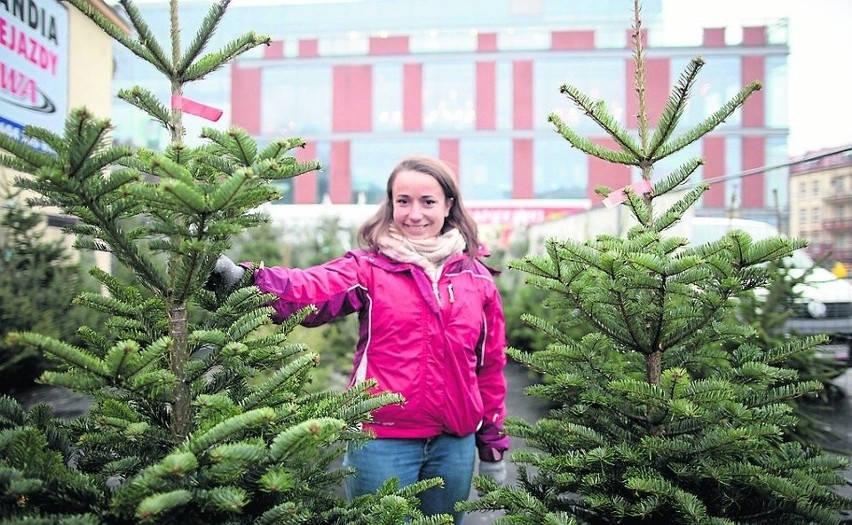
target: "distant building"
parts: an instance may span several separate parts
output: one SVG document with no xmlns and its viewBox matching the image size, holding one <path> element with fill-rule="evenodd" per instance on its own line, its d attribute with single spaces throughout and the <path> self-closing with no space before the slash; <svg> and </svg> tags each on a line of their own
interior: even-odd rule
<svg viewBox="0 0 852 525">
<path fill-rule="evenodd" d="M 601 144 L 615 144 L 558 90 L 566 82 L 603 101 L 624 127 L 635 132 L 638 107 L 630 35 L 632 2 L 624 0 L 571 1 L 525 0 L 367 0 L 312 3 L 260 1 L 231 4 L 208 52 L 248 30 L 271 35 L 272 43 L 184 91 L 186 96 L 224 110 L 222 122 L 246 128 L 261 144 L 281 136 L 301 136 L 308 142 L 299 159 L 320 159 L 324 169 L 281 184 L 286 192 L 280 204 L 375 203 L 382 197 L 387 174 L 402 156 L 413 153 L 436 155 L 457 168 L 466 201 L 580 199 L 593 206 L 601 201 L 594 191 L 596 185 L 623 186 L 638 178 L 638 171 L 588 158 L 555 132 L 546 117 L 555 110 L 578 132 Z M 693 156 L 703 156 L 707 161 L 695 178 L 710 180 L 787 160 L 787 37 L 785 20 L 767 21 L 746 27 L 709 27 L 688 34 L 663 27 L 662 0 L 643 1 L 643 33 L 646 49 L 648 107 L 653 125 L 689 60 L 700 54 L 706 62 L 678 132 L 684 132 L 705 119 L 749 82 L 759 80 L 764 87 L 716 131 L 657 166 L 660 177 Z M 700 203 L 704 214 L 723 214 L 734 201 L 742 218 L 776 217 L 775 195 L 786 204 L 786 170 L 715 183 Z M 115 102 L 116 138 L 144 146 L 163 147 L 168 137 L 143 114 L 119 101 Z M 125 50 L 116 49 L 119 86 L 143 85 L 167 101 L 169 86 Z M 185 43 L 191 38 L 209 3 L 180 2 L 181 28 Z M 168 2 L 137 4 L 153 29 L 167 42 Z M 188 141 L 210 122 L 187 116 Z"/>
<path fill-rule="evenodd" d="M 0 1 L 0 111 L 0 132 L 24 140 L 23 129 L 28 125 L 42 127 L 60 135 L 64 134 L 66 119 L 70 110 L 84 106 L 98 118 L 108 118 L 112 109 L 114 68 L 112 39 L 85 15 L 68 3 L 55 0 Z M 104 0 L 88 0 L 89 5 L 102 16 L 116 23 L 121 31 L 129 32 L 130 28 Z M 52 236 L 65 235 L 59 228 L 67 225 L 70 219 L 51 207 L 40 209 L 47 216 L 48 232 Z M 10 169 L 0 167 L 0 187 L 4 192 L 20 174 Z M 110 255 L 104 252 L 95 252 L 96 263 L 103 268 L 109 268 Z M 37 147 L 46 147 L 40 143 L 33 143 Z"/>
<path fill-rule="evenodd" d="M 55 0 L 0 1 L 0 114 L 0 132 L 23 140 L 23 128 L 28 125 L 41 127 L 62 135 L 66 118 L 71 109 L 84 106 L 99 117 L 109 117 L 113 95 L 112 81 L 114 70 L 112 50 L 113 40 L 86 16 L 69 4 Z M 91 7 L 101 15 L 117 24 L 120 30 L 129 31 L 129 26 L 102 0 L 87 0 Z M 0 173 L 0 181 L 5 180 L 6 173 Z"/>
<path fill-rule="evenodd" d="M 829 267 L 836 262 L 841 262 L 848 266 L 852 263 L 852 145 L 842 148 L 820 152 L 809 152 L 805 157 L 817 157 L 812 160 L 791 165 L 789 181 L 790 209 L 790 236 L 805 238 L 809 240 L 808 252 L 817 260 L 825 257 Z"/>
</svg>

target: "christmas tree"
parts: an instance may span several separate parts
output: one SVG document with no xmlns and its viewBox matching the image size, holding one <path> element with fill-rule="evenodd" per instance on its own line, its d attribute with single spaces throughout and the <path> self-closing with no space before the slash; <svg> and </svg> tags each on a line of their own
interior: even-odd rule
<svg viewBox="0 0 852 525">
<path fill-rule="evenodd" d="M 131 0 L 120 2 L 137 34 L 128 37 L 84 0 L 68 0 L 71 5 L 171 81 L 171 104 L 167 107 L 146 89 L 133 88 L 118 95 L 167 129 L 172 141 L 163 152 L 114 145 L 109 141 L 110 124 L 80 107 L 68 117 L 62 135 L 31 126 L 24 133 L 48 146 L 40 151 L 0 134 L 1 163 L 26 175 L 17 184 L 40 195 L 32 203 L 53 205 L 78 220 L 71 228 L 78 248 L 107 251 L 133 275 L 128 281 L 96 269 L 91 271 L 110 293 L 83 293 L 75 301 L 109 315 L 104 327 L 80 327 L 80 345 L 32 332 L 17 333 L 14 342 L 40 350 L 61 366 L 42 375 L 41 382 L 89 395 L 95 403 L 87 414 L 70 421 L 57 420 L 44 404 L 26 411 L 9 397 L 0 397 L 0 514 L 10 523 L 266 523 L 347 524 L 450 523 L 450 517 L 424 518 L 416 509 L 416 494 L 441 482 L 433 479 L 400 489 L 393 479 L 376 493 L 346 503 L 338 494 L 342 479 L 352 472 L 333 466 L 347 443 L 368 439 L 358 428 L 375 408 L 402 401 L 393 394 L 372 395 L 369 381 L 342 392 L 310 392 L 304 387 L 319 356 L 287 340 L 288 333 L 311 311 L 307 308 L 279 326 L 272 326 L 268 298 L 249 285 L 230 291 L 209 292 L 203 287 L 219 254 L 230 247 L 232 237 L 264 221 L 257 206 L 280 197 L 272 183 L 318 169 L 317 162 L 298 162 L 290 152 L 304 143 L 300 138 L 278 139 L 261 148 L 243 129 L 204 129 L 202 146 L 190 147 L 184 141 L 183 111 L 195 112 L 199 105 L 182 97 L 185 84 L 200 80 L 249 49 L 270 42 L 268 37 L 248 32 L 210 54 L 203 51 L 230 3 L 223 0 L 213 4 L 187 48 L 181 51 L 177 0 L 171 0 L 171 53 L 165 52 Z"/>
<path fill-rule="evenodd" d="M 485 496 L 467 509 L 503 509 L 505 524 L 630 523 L 838 523 L 840 511 L 852 503 L 831 490 L 846 459 L 829 456 L 816 447 L 784 440 L 785 431 L 797 422 L 788 400 L 819 390 L 820 381 L 804 381 L 783 363 L 825 341 L 821 336 L 787 340 L 765 349 L 756 343 L 753 328 L 733 317 L 739 295 L 769 283 L 767 263 L 778 261 L 805 243 L 783 237 L 754 241 L 744 231 L 732 231 L 719 241 L 694 246 L 668 231 L 709 187 L 705 182 L 679 193 L 671 205 L 663 206 L 658 198 L 687 186 L 703 160 L 693 157 L 671 173 L 654 173 L 655 163 L 703 137 L 736 111 L 761 84 L 752 82 L 701 123 L 679 134 L 675 131 L 704 61 L 695 57 L 680 76 L 653 130 L 647 115 L 640 5 L 634 0 L 633 44 L 638 100 L 638 138 L 629 134 L 600 101 L 595 101 L 569 84 L 560 90 L 617 143 L 617 150 L 601 146 L 575 133 L 554 113 L 549 117 L 556 130 L 575 148 L 609 162 L 633 167 L 642 175 L 638 183 L 622 190 L 597 188 L 599 194 L 628 208 L 636 223 L 624 236 L 602 235 L 586 242 L 554 237 L 546 243 L 545 253 L 513 262 L 512 267 L 525 273 L 530 284 L 550 291 L 550 320 L 526 314 L 525 321 L 548 336 L 551 343 L 542 351 L 509 350 L 513 358 L 552 380 L 529 388 L 527 393 L 547 400 L 553 408 L 535 423 L 514 418 L 506 428 L 510 434 L 524 438 L 532 449 L 511 453 L 520 470 L 517 486 L 499 487 L 481 478 L 475 483 Z"/>
<path fill-rule="evenodd" d="M 32 388 L 33 382 L 48 364 L 34 348 L 16 345 L 5 337 L 9 333 L 24 330 L 31 330 L 76 342 L 76 329 L 81 324 L 98 323 L 98 313 L 85 310 L 69 311 L 67 307 L 76 294 L 93 287 L 94 283 L 84 275 L 78 262 L 73 260 L 71 252 L 61 238 L 52 237 L 47 234 L 45 216 L 26 207 L 21 191 L 0 187 L 0 196 L 6 204 L 0 211 L 0 392 L 10 393 L 16 390 Z"/>
</svg>

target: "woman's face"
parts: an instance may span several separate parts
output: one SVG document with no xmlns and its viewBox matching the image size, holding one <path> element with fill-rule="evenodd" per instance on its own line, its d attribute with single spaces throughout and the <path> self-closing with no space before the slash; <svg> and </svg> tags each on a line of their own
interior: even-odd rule
<svg viewBox="0 0 852 525">
<path fill-rule="evenodd" d="M 393 221 L 396 227 L 407 237 L 413 239 L 425 239 L 435 237 L 439 235 L 452 206 L 452 199 L 447 199 L 438 181 L 430 175 L 416 171 L 406 170 L 398 173 L 392 184 Z"/>
</svg>

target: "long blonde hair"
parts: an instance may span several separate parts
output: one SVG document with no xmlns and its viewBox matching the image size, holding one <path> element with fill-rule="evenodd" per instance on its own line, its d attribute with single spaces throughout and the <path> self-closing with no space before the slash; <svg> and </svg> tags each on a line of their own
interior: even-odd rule
<svg viewBox="0 0 852 525">
<path fill-rule="evenodd" d="M 387 234 L 389 228 L 393 223 L 393 200 L 392 189 L 396 176 L 402 171 L 414 171 L 431 176 L 439 183 L 446 199 L 453 199 L 449 214 L 446 219 L 441 230 L 441 234 L 455 227 L 465 239 L 468 254 L 473 260 L 477 256 L 480 245 L 477 225 L 465 208 L 463 204 L 460 192 L 451 168 L 444 162 L 436 158 L 424 156 L 411 156 L 402 159 L 392 171 L 387 182 L 386 196 L 376 213 L 371 217 L 359 228 L 357 236 L 358 242 L 361 247 L 376 250 L 378 246 L 377 241 L 380 236 Z"/>
</svg>

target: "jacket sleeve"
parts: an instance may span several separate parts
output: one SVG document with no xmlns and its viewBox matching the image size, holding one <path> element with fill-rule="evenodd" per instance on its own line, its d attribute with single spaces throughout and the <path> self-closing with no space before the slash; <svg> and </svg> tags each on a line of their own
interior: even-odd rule
<svg viewBox="0 0 852 525">
<path fill-rule="evenodd" d="M 484 414 L 482 424 L 475 436 L 480 458 L 483 461 L 500 461 L 509 447 L 509 437 L 504 434 L 503 426 L 506 410 L 505 401 L 507 388 L 504 373 L 506 362 L 506 346 L 505 319 L 499 291 L 493 285 L 490 296 L 486 301 L 484 310 L 485 328 L 483 343 L 482 363 L 478 373 L 478 383 L 481 397 L 483 401 Z"/>
<path fill-rule="evenodd" d="M 278 267 L 258 268 L 254 274 L 254 284 L 263 292 L 275 295 L 276 299 L 271 302 L 275 310 L 274 320 L 279 323 L 302 308 L 312 304 L 318 309 L 301 323 L 306 326 L 317 326 L 359 310 L 364 304 L 366 288 L 360 278 L 358 257 L 350 252 L 342 257 L 321 265 L 305 269 Z"/>
</svg>

